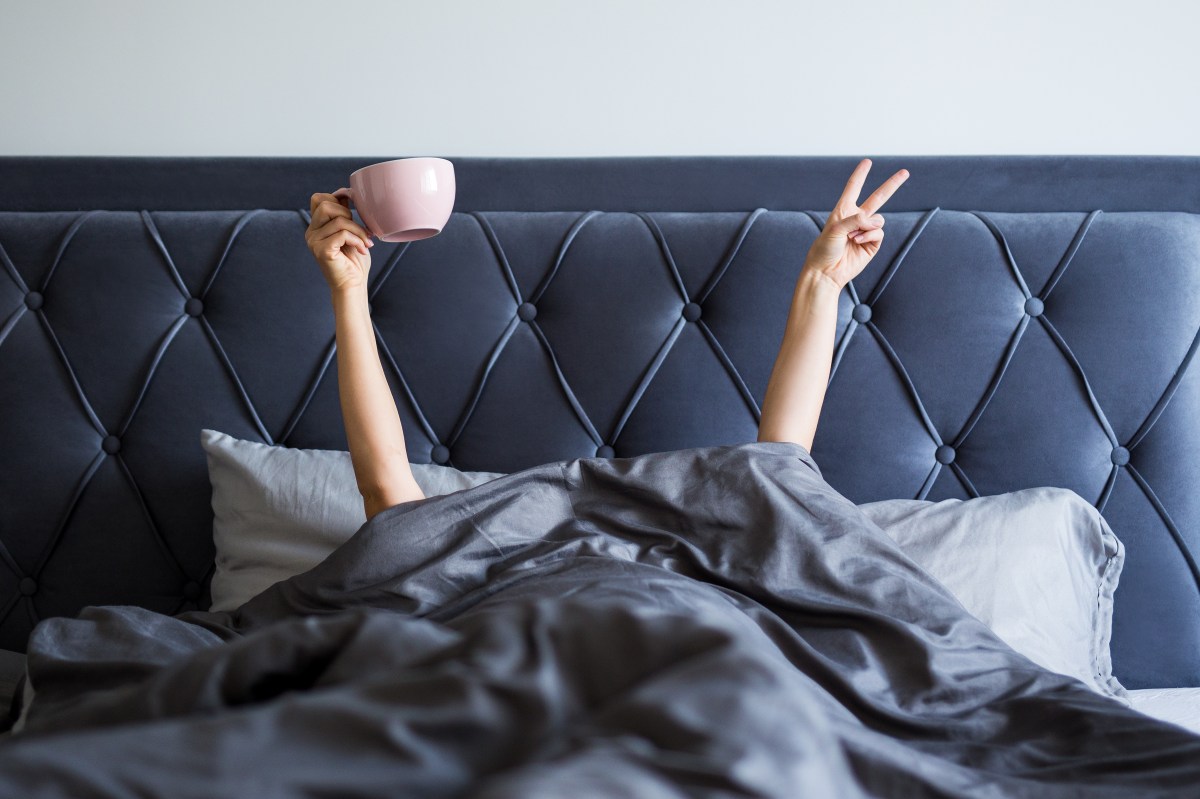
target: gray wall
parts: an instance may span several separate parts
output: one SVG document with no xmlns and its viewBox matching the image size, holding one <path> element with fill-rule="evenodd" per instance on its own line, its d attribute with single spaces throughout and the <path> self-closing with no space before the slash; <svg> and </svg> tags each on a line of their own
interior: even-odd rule
<svg viewBox="0 0 1200 799">
<path fill-rule="evenodd" d="M 339 155 L 968 154 L 1200 154 L 1198 3 L 1023 0 L 985 4 L 944 0 L 857 0 L 853 3 L 512 0 L 464 2 L 156 0 L 0 0 L 0 154 L 155 155 Z"/>
</svg>

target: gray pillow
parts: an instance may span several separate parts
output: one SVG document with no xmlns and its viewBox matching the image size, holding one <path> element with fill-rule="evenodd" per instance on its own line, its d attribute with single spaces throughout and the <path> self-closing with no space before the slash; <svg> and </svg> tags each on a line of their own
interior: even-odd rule
<svg viewBox="0 0 1200 799">
<path fill-rule="evenodd" d="M 207 457 L 212 493 L 216 563 L 211 586 L 212 610 L 233 610 L 274 583 L 311 569 L 367 522 L 348 452 L 288 448 L 241 440 L 213 430 L 201 430 L 201 444 Z M 412 464 L 413 475 L 426 496 L 436 496 L 470 488 L 502 475 L 497 473 L 465 472 L 434 464 Z"/>
<path fill-rule="evenodd" d="M 861 505 L 861 509 L 893 539 L 903 551 L 939 581 L 972 613 L 1009 645 L 1042 667 L 1079 679 L 1095 691 L 1128 702 L 1126 691 L 1112 674 L 1110 651 L 1113 597 L 1124 561 L 1124 547 L 1096 508 L 1068 489 L 1033 488 L 1005 494 L 970 499 L 941 501 L 891 500 Z"/>
</svg>

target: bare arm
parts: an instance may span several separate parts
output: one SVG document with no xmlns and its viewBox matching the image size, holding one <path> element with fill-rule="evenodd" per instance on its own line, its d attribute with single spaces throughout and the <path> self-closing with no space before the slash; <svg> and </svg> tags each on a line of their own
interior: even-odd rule
<svg viewBox="0 0 1200 799">
<path fill-rule="evenodd" d="M 758 441 L 784 441 L 798 443 L 811 450 L 830 372 L 837 317 L 838 296 L 841 289 L 829 280 L 804 269 L 797 282 L 782 343 L 773 368 L 764 399 L 758 434 Z"/>
<path fill-rule="evenodd" d="M 400 503 L 425 497 L 413 477 L 408 459 L 403 429 L 391 390 L 383 371 L 369 314 L 366 286 L 352 289 L 332 289 L 332 298 L 335 314 L 339 392 L 345 428 L 358 487 L 363 497 L 366 517 L 370 518 L 381 510 Z"/>
<path fill-rule="evenodd" d="M 854 170 L 841 197 L 809 252 L 796 285 L 783 340 L 765 393 L 757 440 L 798 443 L 811 451 L 830 373 L 836 325 L 838 296 L 846 284 L 861 272 L 878 251 L 883 235 L 883 217 L 876 212 L 908 177 L 908 170 L 900 170 L 879 187 L 860 207 L 857 202 L 871 162 L 865 158 Z"/>
<path fill-rule="evenodd" d="M 334 311 L 340 399 L 352 463 L 367 518 L 390 506 L 425 497 L 414 479 L 408 459 L 401 421 L 380 361 L 368 307 L 367 278 L 371 263 L 368 247 L 374 246 L 369 233 L 353 221 L 349 209 L 330 194 L 312 195 L 312 222 L 305 237 L 329 284 Z"/>
</svg>

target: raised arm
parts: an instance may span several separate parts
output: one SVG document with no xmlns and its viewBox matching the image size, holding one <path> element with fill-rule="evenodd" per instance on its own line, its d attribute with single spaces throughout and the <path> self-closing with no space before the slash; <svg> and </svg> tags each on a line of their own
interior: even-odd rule
<svg viewBox="0 0 1200 799">
<path fill-rule="evenodd" d="M 367 519 L 389 506 L 425 497 L 412 475 L 400 418 L 380 361 L 368 307 L 367 278 L 371 264 L 369 249 L 373 244 L 369 232 L 353 221 L 350 209 L 331 194 L 317 193 L 310 200 L 312 220 L 306 233 L 306 241 L 329 284 L 334 313 L 340 403 L 357 485 L 363 498 Z"/>
<path fill-rule="evenodd" d="M 884 217 L 877 212 L 909 175 L 908 170 L 898 170 L 859 206 L 858 198 L 872 163 L 864 158 L 857 166 L 819 236 L 810 248 L 796 285 L 782 343 L 765 393 L 757 440 L 798 443 L 811 450 L 830 374 L 837 318 L 838 297 L 844 286 L 862 271 L 878 251 L 884 235 Z"/>
</svg>

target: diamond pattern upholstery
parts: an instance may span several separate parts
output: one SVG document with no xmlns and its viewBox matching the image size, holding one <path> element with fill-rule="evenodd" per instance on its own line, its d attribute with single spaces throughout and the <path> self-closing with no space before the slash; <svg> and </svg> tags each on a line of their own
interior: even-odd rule
<svg viewBox="0 0 1200 799">
<path fill-rule="evenodd" d="M 831 483 L 857 503 L 890 497 L 963 498 L 1039 485 L 1070 487 L 1102 510 L 1128 549 L 1114 620 L 1114 671 L 1130 687 L 1200 684 L 1200 502 L 1192 488 L 1200 477 L 1200 377 L 1192 366 L 1200 327 L 1200 217 L 1185 212 L 1008 212 L 932 209 L 889 213 L 883 250 L 842 296 L 834 370 L 813 454 Z M 210 492 L 198 430 L 210 426 L 240 437 L 296 447 L 343 448 L 331 310 L 325 285 L 303 242 L 306 210 L 162 211 L 0 211 L 0 442 L 0 646 L 19 650 L 36 620 L 96 604 L 135 604 L 170 613 L 204 605 L 212 564 Z M 752 440 L 796 275 L 826 216 L 820 211 L 473 211 L 456 212 L 440 237 L 405 245 L 376 242 L 370 292 L 378 343 L 404 422 L 411 458 L 478 470 L 511 471 L 560 458 L 612 456 Z"/>
</svg>

